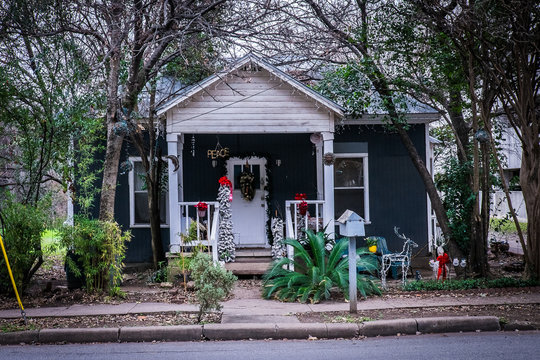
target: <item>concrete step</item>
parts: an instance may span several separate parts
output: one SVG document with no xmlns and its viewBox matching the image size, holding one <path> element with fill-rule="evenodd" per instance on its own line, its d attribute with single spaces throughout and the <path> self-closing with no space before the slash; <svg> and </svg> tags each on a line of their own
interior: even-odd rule
<svg viewBox="0 0 540 360">
<path fill-rule="evenodd" d="M 238 263 L 264 263 L 268 264 L 272 262 L 271 250 L 263 248 L 242 248 L 236 250 L 236 257 L 235 261 Z"/>
<path fill-rule="evenodd" d="M 236 262 L 232 263 L 226 263 L 225 266 L 226 269 L 232 271 L 236 275 L 263 275 L 268 269 L 271 263 L 267 262 Z"/>
</svg>

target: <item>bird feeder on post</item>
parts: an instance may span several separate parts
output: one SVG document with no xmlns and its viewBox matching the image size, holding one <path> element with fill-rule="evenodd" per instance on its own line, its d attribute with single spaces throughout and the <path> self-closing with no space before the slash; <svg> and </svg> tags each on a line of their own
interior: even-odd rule
<svg viewBox="0 0 540 360">
<path fill-rule="evenodd" d="M 356 237 L 365 235 L 364 219 L 351 210 L 346 210 L 337 221 L 339 225 L 340 236 L 347 236 L 349 241 L 348 246 L 349 270 L 349 293 L 350 313 L 357 313 L 357 278 L 356 255 Z"/>
</svg>

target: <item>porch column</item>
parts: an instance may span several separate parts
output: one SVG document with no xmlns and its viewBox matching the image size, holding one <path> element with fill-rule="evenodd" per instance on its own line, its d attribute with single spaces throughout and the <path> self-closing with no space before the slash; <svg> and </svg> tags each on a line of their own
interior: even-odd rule
<svg viewBox="0 0 540 360">
<path fill-rule="evenodd" d="M 327 226 L 327 230 L 334 238 L 334 168 L 333 164 L 331 165 L 323 165 L 324 179 L 324 199 L 325 201 L 323 209 L 323 218 L 324 226 Z M 323 138 L 323 150 L 324 154 L 329 153 L 333 153 L 333 148 L 334 134 L 331 132 L 322 132 Z"/>
<path fill-rule="evenodd" d="M 179 234 L 181 230 L 179 202 L 179 189 L 180 187 L 179 176 L 182 170 L 182 163 L 181 159 L 183 144 L 179 134 L 167 134 L 168 155 L 172 155 L 177 156 L 179 160 L 179 169 L 175 173 L 173 164 L 169 162 L 168 171 L 168 197 L 170 242 L 169 251 L 173 253 L 180 251 L 180 238 Z"/>
</svg>

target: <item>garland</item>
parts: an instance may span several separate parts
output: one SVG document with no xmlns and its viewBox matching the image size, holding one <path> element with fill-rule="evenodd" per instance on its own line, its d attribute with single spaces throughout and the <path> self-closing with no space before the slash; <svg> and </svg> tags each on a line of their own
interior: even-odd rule
<svg viewBox="0 0 540 360">
<path fill-rule="evenodd" d="M 228 158 L 219 158 L 218 161 L 220 161 L 223 169 L 224 174 L 227 175 L 227 171 L 226 162 L 230 158 L 235 158 L 244 159 L 252 157 L 257 157 L 266 159 L 265 169 L 266 175 L 264 190 L 266 194 L 265 199 L 267 205 L 271 204 L 272 198 L 272 183 L 271 179 L 272 167 L 272 156 L 270 153 L 262 152 L 255 152 L 242 152 L 230 153 Z M 271 229 L 271 222 L 272 214 L 270 206 L 267 206 L 267 211 L 266 232 L 268 240 L 270 245 L 274 243 L 273 236 Z"/>
</svg>

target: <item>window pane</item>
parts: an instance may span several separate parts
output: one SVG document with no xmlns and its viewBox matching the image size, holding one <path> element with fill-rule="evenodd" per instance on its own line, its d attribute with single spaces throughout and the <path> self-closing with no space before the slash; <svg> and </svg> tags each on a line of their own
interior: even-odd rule
<svg viewBox="0 0 540 360">
<path fill-rule="evenodd" d="M 149 219 L 148 202 L 147 195 L 146 191 L 141 193 L 134 193 L 135 203 L 135 219 L 134 219 L 136 224 L 147 224 L 151 221 Z"/>
<path fill-rule="evenodd" d="M 363 170 L 363 158 L 336 158 L 334 166 L 334 187 L 364 187 Z"/>
<path fill-rule="evenodd" d="M 365 218 L 364 207 L 364 189 L 337 189 L 334 191 L 335 213 L 335 219 L 338 219 L 347 209 L 351 210 L 355 212 L 363 218 Z"/>
<path fill-rule="evenodd" d="M 145 180 L 145 171 L 142 162 L 138 161 L 134 161 L 136 162 L 133 162 L 134 168 L 134 183 L 135 191 L 139 191 L 144 190 L 146 189 Z"/>
<path fill-rule="evenodd" d="M 234 174 L 233 178 L 234 188 L 236 190 L 240 189 L 240 174 L 242 171 L 242 166 L 240 165 L 234 165 Z"/>
<path fill-rule="evenodd" d="M 134 193 L 135 203 L 135 220 L 134 218 L 136 224 L 150 224 L 150 219 L 148 207 L 148 197 L 146 192 Z M 167 205 L 166 201 L 167 195 L 166 193 L 161 193 L 160 198 L 160 224 L 166 224 L 166 217 Z"/>
</svg>

